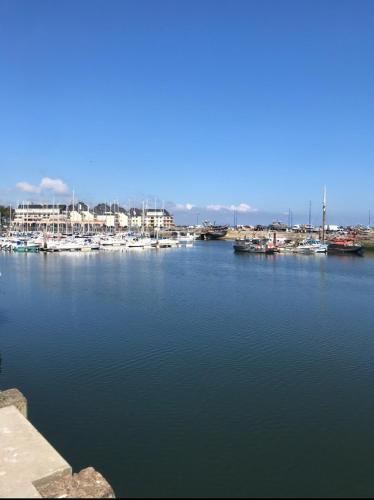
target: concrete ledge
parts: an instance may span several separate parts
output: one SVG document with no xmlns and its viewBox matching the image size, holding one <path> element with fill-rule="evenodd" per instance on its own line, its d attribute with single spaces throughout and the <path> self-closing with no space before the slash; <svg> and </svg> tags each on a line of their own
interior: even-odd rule
<svg viewBox="0 0 374 500">
<path fill-rule="evenodd" d="M 0 409 L 11 406 L 15 406 L 26 419 L 27 417 L 27 400 L 19 390 L 15 389 L 10 389 L 0 393 Z"/>
<path fill-rule="evenodd" d="M 112 499 L 116 497 L 111 487 L 101 474 L 91 467 L 83 470 L 78 474 L 52 482 L 40 487 L 34 483 L 35 486 L 42 498 L 76 498 L 80 499 L 93 498 L 105 499 L 104 498 Z"/>
<path fill-rule="evenodd" d="M 115 494 L 107 481 L 94 469 L 90 467 L 77 474 L 72 475 L 72 470 L 70 466 L 33 426 L 27 419 L 27 400 L 18 389 L 11 389 L 0 393 L 0 498 L 115 498 Z"/>
<path fill-rule="evenodd" d="M 72 471 L 70 466 L 18 410 L 13 405 L 0 409 L 0 498 L 34 498 L 41 497 L 35 488 L 35 484 L 45 484 L 63 477 L 71 476 Z"/>
</svg>

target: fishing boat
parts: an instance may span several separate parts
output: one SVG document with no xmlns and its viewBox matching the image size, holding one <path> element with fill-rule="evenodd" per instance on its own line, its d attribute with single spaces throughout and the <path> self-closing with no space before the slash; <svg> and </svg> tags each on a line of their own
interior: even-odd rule
<svg viewBox="0 0 374 500">
<path fill-rule="evenodd" d="M 210 226 L 206 232 L 204 234 L 204 238 L 207 240 L 215 240 L 223 238 L 227 235 L 228 230 L 228 226 Z"/>
<path fill-rule="evenodd" d="M 27 240 L 19 240 L 12 243 L 11 248 L 14 252 L 23 253 L 32 253 L 39 252 L 40 248 L 39 245 L 31 241 Z"/>
<path fill-rule="evenodd" d="M 233 247 L 235 252 L 251 253 L 262 254 L 274 254 L 276 250 L 274 244 L 267 239 L 247 238 L 245 239 L 239 239 L 235 240 Z"/>
<path fill-rule="evenodd" d="M 337 255 L 341 254 L 362 255 L 363 253 L 363 246 L 355 241 L 353 238 L 347 238 L 340 237 L 338 238 L 332 239 L 328 245 L 328 253 Z"/>
<path fill-rule="evenodd" d="M 300 245 L 295 248 L 295 252 L 297 253 L 310 254 L 318 254 L 316 253 L 326 254 L 328 249 L 328 245 L 327 244 L 323 244 L 320 240 L 312 239 L 305 239 Z"/>
</svg>

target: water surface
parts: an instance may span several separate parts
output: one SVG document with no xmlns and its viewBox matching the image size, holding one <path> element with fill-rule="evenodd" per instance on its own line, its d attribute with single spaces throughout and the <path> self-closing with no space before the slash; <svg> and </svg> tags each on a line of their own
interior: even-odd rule
<svg viewBox="0 0 374 500">
<path fill-rule="evenodd" d="M 18 387 L 29 399 L 30 419 L 77 471 L 92 464 L 111 482 L 118 496 L 143 497 L 224 497 L 287 496 L 372 497 L 374 493 L 374 342 L 373 334 L 374 258 L 286 256 L 236 255 L 229 242 L 200 242 L 194 248 L 88 254 L 34 255 L 0 254 L 0 346 L 1 360 L 0 389 Z"/>
</svg>

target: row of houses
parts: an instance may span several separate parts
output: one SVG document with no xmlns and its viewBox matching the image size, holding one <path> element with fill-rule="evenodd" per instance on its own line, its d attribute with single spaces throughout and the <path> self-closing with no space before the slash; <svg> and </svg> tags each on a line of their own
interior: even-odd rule
<svg viewBox="0 0 374 500">
<path fill-rule="evenodd" d="M 42 230 L 57 226 L 66 226 L 67 230 L 75 229 L 80 226 L 85 229 L 105 229 L 109 228 L 116 229 L 140 229 L 142 228 L 150 230 L 159 229 L 171 229 L 174 225 L 174 220 L 172 215 L 165 209 L 147 209 L 131 208 L 127 210 L 117 205 L 108 206 L 110 205 L 100 204 L 91 211 L 84 203 L 78 203 L 73 205 L 59 205 L 23 204 L 18 206 L 15 211 L 13 216 L 12 225 L 15 229 L 32 230 Z"/>
</svg>

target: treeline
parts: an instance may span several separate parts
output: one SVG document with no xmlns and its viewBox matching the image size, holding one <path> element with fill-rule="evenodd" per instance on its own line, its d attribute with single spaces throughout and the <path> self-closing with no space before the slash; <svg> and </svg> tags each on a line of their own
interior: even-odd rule
<svg viewBox="0 0 374 500">
<path fill-rule="evenodd" d="M 9 207 L 5 207 L 0 205 L 0 214 L 1 218 L 9 218 L 10 214 L 10 209 Z"/>
</svg>

